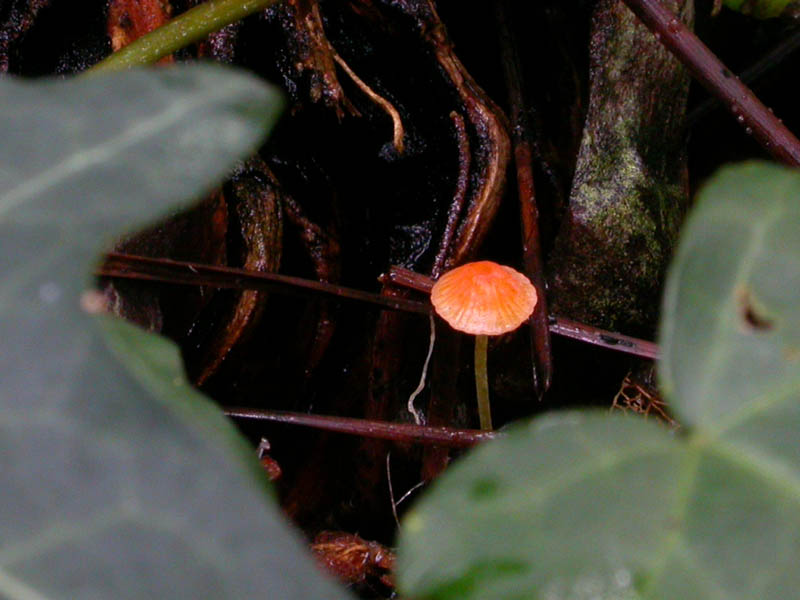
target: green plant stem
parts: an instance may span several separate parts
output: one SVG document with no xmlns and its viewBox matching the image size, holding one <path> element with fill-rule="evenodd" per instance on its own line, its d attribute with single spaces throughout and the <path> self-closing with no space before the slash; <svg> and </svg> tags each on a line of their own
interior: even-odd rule
<svg viewBox="0 0 800 600">
<path fill-rule="evenodd" d="M 477 335 L 475 339 L 474 367 L 479 419 L 481 430 L 492 430 L 491 412 L 490 407 L 487 368 L 487 358 L 488 336 L 484 335 Z"/>
<path fill-rule="evenodd" d="M 153 64 L 162 58 L 188 45 L 201 40 L 210 34 L 253 13 L 268 7 L 279 0 L 210 0 L 180 15 L 167 23 L 127 45 L 92 67 L 86 72 L 91 73 L 122 70 L 133 67 Z"/>
</svg>

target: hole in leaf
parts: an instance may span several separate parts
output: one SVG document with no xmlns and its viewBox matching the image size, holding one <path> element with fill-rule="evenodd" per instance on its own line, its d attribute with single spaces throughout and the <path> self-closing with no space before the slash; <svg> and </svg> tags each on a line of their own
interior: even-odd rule
<svg viewBox="0 0 800 600">
<path fill-rule="evenodd" d="M 751 292 L 748 288 L 744 287 L 739 289 L 737 295 L 739 312 L 746 329 L 764 331 L 772 329 L 774 325 L 773 321 L 766 315 L 764 309 L 758 305 Z"/>
</svg>

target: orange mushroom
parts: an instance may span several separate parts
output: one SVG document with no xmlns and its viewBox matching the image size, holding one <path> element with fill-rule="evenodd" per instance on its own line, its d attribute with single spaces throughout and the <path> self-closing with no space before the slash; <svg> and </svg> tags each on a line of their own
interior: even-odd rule
<svg viewBox="0 0 800 600">
<path fill-rule="evenodd" d="M 465 264 L 442 275 L 432 288 L 431 301 L 437 314 L 456 330 L 475 335 L 475 375 L 479 417 L 481 429 L 492 429 L 488 389 L 487 362 L 488 335 L 498 335 L 515 330 L 532 314 L 537 301 L 536 289 L 526 276 L 511 268 L 488 260 Z"/>
</svg>

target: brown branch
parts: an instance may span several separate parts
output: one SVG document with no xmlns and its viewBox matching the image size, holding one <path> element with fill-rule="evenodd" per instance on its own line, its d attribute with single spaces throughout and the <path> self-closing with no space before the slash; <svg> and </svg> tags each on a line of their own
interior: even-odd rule
<svg viewBox="0 0 800 600">
<path fill-rule="evenodd" d="M 398 286 L 415 290 L 429 295 L 435 282 L 433 278 L 427 276 L 410 270 L 405 268 L 392 265 L 389 272 L 381 275 L 378 279 L 384 283 L 391 283 Z"/>
<path fill-rule="evenodd" d="M 343 299 L 365 302 L 396 311 L 428 315 L 433 310 L 429 303 L 372 293 L 323 282 L 271 273 L 254 272 L 236 268 L 115 253 L 107 253 L 103 264 L 94 272 L 97 277 L 110 277 L 181 285 L 204 286 L 229 289 L 266 289 L 285 293 L 304 292 L 312 297 L 321 294 Z M 549 332 L 589 343 L 651 359 L 657 357 L 658 349 L 655 343 L 604 330 L 551 315 L 549 319 Z M 400 267 L 393 266 L 383 280 L 404 287 L 428 293 L 434 282 L 431 278 Z"/>
<path fill-rule="evenodd" d="M 748 87 L 743 84 L 680 20 L 661 4 L 660 0 L 623 0 L 626 4 L 679 60 L 685 65 L 699 82 L 724 103 L 742 126 L 776 159 L 790 166 L 800 166 L 800 142 L 767 107 L 763 105 Z"/>
<path fill-rule="evenodd" d="M 505 184 L 507 168 L 510 157 L 510 142 L 505 115 L 472 77 L 454 51 L 454 46 L 437 12 L 434 0 L 394 3 L 417 23 L 418 30 L 459 98 L 474 148 L 473 157 L 482 163 L 478 175 L 470 184 L 468 208 L 459 225 L 446 267 L 452 267 L 474 256 L 487 234 L 499 207 Z"/>
<path fill-rule="evenodd" d="M 231 267 L 217 266 L 160 258 L 154 258 L 116 253 L 108 253 L 105 262 L 94 272 L 98 276 L 140 280 L 180 285 L 205 286 L 232 289 L 265 289 L 286 292 L 304 292 L 313 296 L 320 294 L 346 299 L 370 303 L 388 309 L 427 315 L 431 310 L 430 304 L 406 299 L 383 296 L 334 284 L 272 273 L 255 272 Z"/>
<path fill-rule="evenodd" d="M 793 33 L 782 40 L 758 60 L 742 71 L 739 76 L 740 80 L 748 86 L 772 70 L 794 52 L 800 48 L 800 29 L 796 29 Z M 715 98 L 708 98 L 693 109 L 686 117 L 687 126 L 694 124 L 718 107 L 719 101 Z"/>
<path fill-rule="evenodd" d="M 655 360 L 659 358 L 659 349 L 657 343 L 609 331 L 561 317 L 556 317 L 551 315 L 549 321 L 549 328 L 551 333 L 609 349 L 638 356 L 644 358 Z"/>
<path fill-rule="evenodd" d="M 534 391 L 540 399 L 550 386 L 553 370 L 546 298 L 546 285 L 541 254 L 541 246 L 538 221 L 539 214 L 536 199 L 532 164 L 533 156 L 529 125 L 526 110 L 527 104 L 524 97 L 520 62 L 513 33 L 507 19 L 508 0 L 500 0 L 495 3 L 504 75 L 511 111 L 511 126 L 522 230 L 523 269 L 538 291 L 538 301 L 529 322 L 532 365 L 532 378 Z"/>
<path fill-rule="evenodd" d="M 323 430 L 406 443 L 446 446 L 460 448 L 469 447 L 503 435 L 497 433 L 447 427 L 436 427 L 343 417 L 328 416 L 237 407 L 222 407 L 227 416 L 240 419 L 258 420 L 310 427 Z"/>
<path fill-rule="evenodd" d="M 550 333 L 578 340 L 609 349 L 650 359 L 657 359 L 659 355 L 658 347 L 656 343 L 609 331 L 561 317 L 550 315 L 548 319 L 548 326 Z M 398 266 L 392 266 L 388 274 L 382 276 L 383 280 L 428 294 L 435 281 L 426 276 Z"/>
</svg>

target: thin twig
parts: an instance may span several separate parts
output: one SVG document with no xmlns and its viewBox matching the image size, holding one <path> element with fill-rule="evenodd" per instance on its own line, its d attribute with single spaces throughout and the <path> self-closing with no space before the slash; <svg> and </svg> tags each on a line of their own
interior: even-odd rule
<svg viewBox="0 0 800 600">
<path fill-rule="evenodd" d="M 628 336 L 556 316 L 550 315 L 547 320 L 550 333 L 567 337 L 620 352 L 627 353 L 650 359 L 658 359 L 658 347 L 656 343 Z M 426 276 L 398 266 L 391 266 L 389 273 L 383 275 L 383 279 L 397 285 L 419 291 L 423 293 L 429 293 L 434 281 Z"/>
<path fill-rule="evenodd" d="M 605 330 L 564 318 L 550 315 L 549 326 L 551 333 L 621 352 L 630 354 L 649 359 L 655 360 L 659 358 L 659 349 L 656 343 Z"/>
<path fill-rule="evenodd" d="M 497 0 L 496 11 L 505 81 L 511 110 L 512 140 L 516 170 L 522 229 L 523 270 L 538 291 L 538 301 L 529 320 L 533 386 L 539 399 L 550 386 L 553 370 L 546 298 L 546 285 L 542 260 L 537 207 L 532 165 L 533 156 L 526 102 L 523 94 L 521 67 L 513 32 L 508 21 L 508 0 Z"/>
<path fill-rule="evenodd" d="M 260 420 L 278 423 L 310 427 L 334 432 L 388 440 L 404 443 L 412 443 L 453 447 L 459 448 L 470 447 L 482 442 L 499 437 L 499 433 L 448 427 L 435 427 L 343 417 L 328 416 L 237 407 L 222 407 L 227 416 L 240 419 Z"/>
<path fill-rule="evenodd" d="M 395 298 L 345 287 L 329 283 L 271 273 L 255 272 L 237 268 L 219 266 L 160 258 L 154 258 L 116 253 L 108 253 L 105 262 L 94 272 L 98 276 L 131 279 L 181 285 L 203 286 L 232 289 L 262 289 L 275 290 L 283 292 L 304 292 L 311 295 L 321 294 L 346 299 L 369 303 L 393 310 L 429 315 L 431 311 L 431 304 L 400 298 Z"/>
<path fill-rule="evenodd" d="M 427 276 L 410 270 L 405 268 L 392 265 L 388 272 L 383 274 L 379 277 L 379 281 L 383 283 L 390 283 L 394 285 L 414 290 L 429 295 L 435 282 L 433 278 Z"/>
<path fill-rule="evenodd" d="M 157 282 L 179 285 L 204 286 L 229 289 L 265 289 L 286 293 L 304 293 L 313 297 L 319 294 L 328 295 L 336 298 L 365 302 L 388 309 L 419 314 L 430 315 L 433 309 L 429 303 L 382 295 L 328 283 L 271 273 L 255 272 L 236 268 L 115 253 L 108 253 L 104 264 L 94 272 L 98 276 Z M 549 332 L 607 348 L 651 359 L 658 357 L 658 348 L 655 343 L 619 334 L 551 315 L 549 319 Z M 382 279 L 399 286 L 429 293 L 434 281 L 426 276 L 394 265 Z"/>
<path fill-rule="evenodd" d="M 739 76 L 740 80 L 747 85 L 750 85 L 775 67 L 794 52 L 800 48 L 800 27 L 794 31 L 765 54 L 757 61 L 742 71 Z M 718 107 L 719 101 L 714 98 L 708 98 L 688 113 L 686 120 L 688 128 Z"/>
<path fill-rule="evenodd" d="M 698 81 L 725 104 L 741 125 L 776 159 L 790 166 L 800 166 L 800 142 L 767 107 L 763 105 L 748 87 L 743 84 L 674 14 L 663 6 L 659 0 L 624 0 L 627 5 L 661 41 L 691 72 Z"/>
</svg>

